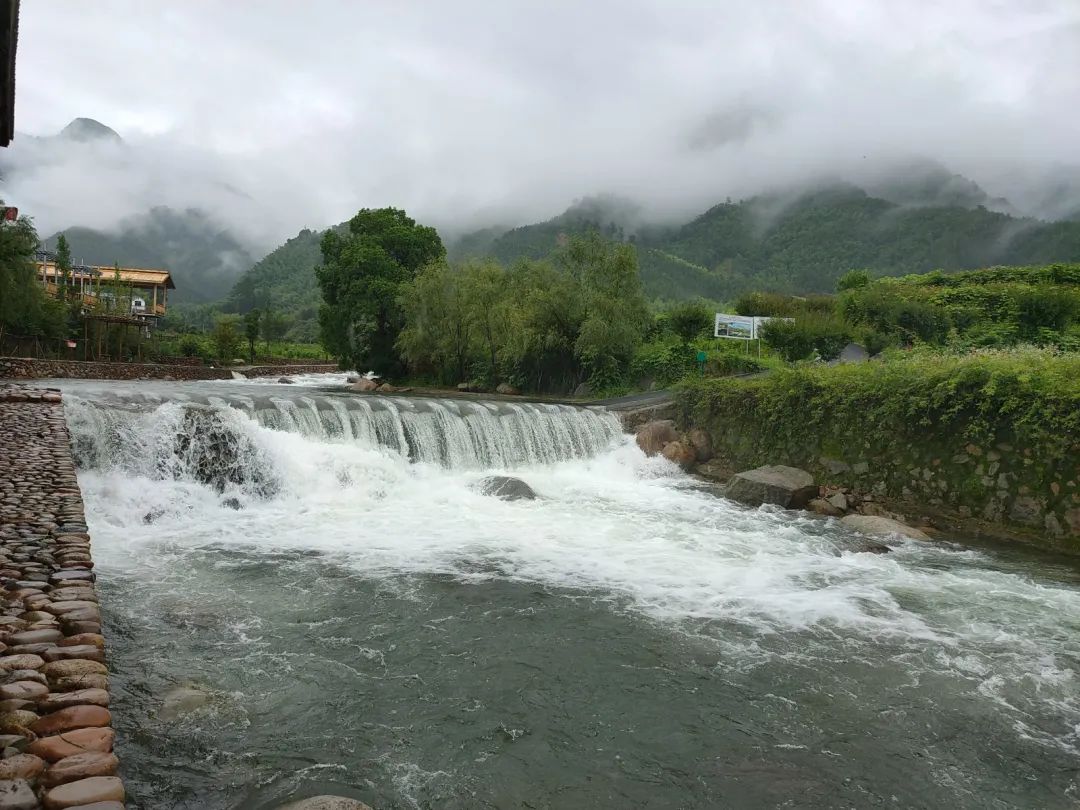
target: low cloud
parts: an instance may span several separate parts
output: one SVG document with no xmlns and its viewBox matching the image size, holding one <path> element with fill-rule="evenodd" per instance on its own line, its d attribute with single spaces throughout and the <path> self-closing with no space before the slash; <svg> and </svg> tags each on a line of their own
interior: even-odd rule
<svg viewBox="0 0 1080 810">
<path fill-rule="evenodd" d="M 36 217 L 43 234 L 74 224 L 106 229 L 155 205 L 206 210 L 253 250 L 267 250 L 303 227 L 319 228 L 346 218 L 362 206 L 397 205 L 448 231 L 548 218 L 583 196 L 606 191 L 639 201 L 649 216 L 678 220 L 716 202 L 836 177 L 857 181 L 913 159 L 931 159 L 978 182 L 991 197 L 1005 197 L 1028 213 L 1059 215 L 1078 207 L 1079 175 L 1068 176 L 1080 130 L 1080 5 L 1040 0 L 864 3 L 860 0 L 705 4 L 655 2 L 540 3 L 287 3 L 182 5 L 107 1 L 86 5 L 23 4 L 20 30 L 15 144 L 3 157 L 3 196 Z M 76 143 L 26 137 L 53 134 L 76 116 L 92 117 L 118 130 L 124 141 Z"/>
</svg>

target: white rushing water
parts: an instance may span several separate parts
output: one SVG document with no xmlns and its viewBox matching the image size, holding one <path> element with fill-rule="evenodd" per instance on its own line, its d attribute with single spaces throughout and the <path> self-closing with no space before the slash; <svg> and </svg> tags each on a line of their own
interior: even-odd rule
<svg viewBox="0 0 1080 810">
<path fill-rule="evenodd" d="M 466 581 L 508 579 L 570 589 L 693 634 L 710 633 L 740 667 L 767 666 L 771 655 L 811 655 L 816 644 L 848 645 L 853 657 L 870 655 L 876 644 L 890 644 L 893 667 L 909 667 L 915 681 L 931 672 L 967 681 L 972 697 L 1010 715 L 1015 734 L 1035 745 L 1078 754 L 1080 739 L 1080 593 L 1074 573 L 1052 566 L 1036 568 L 948 543 L 904 542 L 887 555 L 848 552 L 852 535 L 833 521 L 769 509 L 750 510 L 718 498 L 662 459 L 646 459 L 608 414 L 556 406 L 503 406 L 422 401 L 324 400 L 312 394 L 243 407 L 232 393 L 217 403 L 212 422 L 190 422 L 190 405 L 167 401 L 136 412 L 65 396 L 72 433 L 83 467 L 80 478 L 90 508 L 97 564 L 115 572 L 142 566 L 163 547 L 173 561 L 186 550 L 231 547 L 267 552 L 302 549 L 326 552 L 364 576 L 375 578 L 409 574 L 448 574 Z M 190 444 L 177 450 L 177 435 L 228 443 L 231 465 L 216 488 L 196 481 Z M 494 471 L 521 477 L 539 494 L 536 501 L 505 502 L 481 493 L 475 484 Z M 804 638 L 804 647 L 779 649 L 766 640 L 786 634 Z M 711 632 L 716 623 L 740 632 Z"/>
</svg>

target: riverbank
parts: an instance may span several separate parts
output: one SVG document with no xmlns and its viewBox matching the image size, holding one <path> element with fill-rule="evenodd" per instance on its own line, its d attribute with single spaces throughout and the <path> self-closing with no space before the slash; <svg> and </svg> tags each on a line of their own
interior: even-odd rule
<svg viewBox="0 0 1080 810">
<path fill-rule="evenodd" d="M 339 370 L 335 364 L 239 366 L 233 367 L 218 367 L 194 365 L 143 363 L 123 363 L 4 357 L 0 357 L 0 379 L 87 379 L 120 380 L 154 379 L 165 380 L 198 380 L 231 379 L 238 373 L 246 377 L 267 377 L 317 373 L 331 373 Z"/>
<path fill-rule="evenodd" d="M 684 430 L 706 430 L 721 469 L 738 470 L 776 463 L 808 470 L 819 484 L 880 503 L 884 508 L 918 522 L 960 534 L 1023 541 L 1071 553 L 1080 551 L 1080 357 L 1038 350 L 987 352 L 963 356 L 915 355 L 869 364 L 833 367 L 801 367 L 754 379 L 721 379 L 687 382 L 677 394 L 677 421 Z"/>
<path fill-rule="evenodd" d="M 3 610 L 0 616 L 0 721 L 3 758 L 0 762 L 0 807 L 25 810 L 41 807 L 58 810 L 92 804 L 101 810 L 122 810 L 125 795 L 113 749 L 114 739 L 101 619 L 83 503 L 69 444 L 69 436 L 59 392 L 0 385 L 0 466 L 6 472 L 0 480 L 0 581 L 3 587 Z"/>
</svg>

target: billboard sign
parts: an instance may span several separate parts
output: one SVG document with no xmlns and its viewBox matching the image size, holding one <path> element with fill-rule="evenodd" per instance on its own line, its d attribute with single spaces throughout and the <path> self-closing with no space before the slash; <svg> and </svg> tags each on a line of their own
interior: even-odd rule
<svg viewBox="0 0 1080 810">
<path fill-rule="evenodd" d="M 755 317 L 716 313 L 714 335 L 718 338 L 724 338 L 746 340 L 752 340 L 755 336 Z"/>
<path fill-rule="evenodd" d="M 760 328 L 766 323 L 774 318 L 763 316 L 744 316 L 721 313 L 716 313 L 714 336 L 718 338 L 725 338 L 745 340 L 752 340 L 761 338 Z M 782 321 L 793 321 L 793 318 L 775 318 Z"/>
</svg>

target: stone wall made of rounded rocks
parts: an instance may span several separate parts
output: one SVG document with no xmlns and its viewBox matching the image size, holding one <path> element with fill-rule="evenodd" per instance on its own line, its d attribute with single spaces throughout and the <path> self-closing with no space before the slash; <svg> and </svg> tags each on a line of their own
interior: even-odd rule
<svg viewBox="0 0 1080 810">
<path fill-rule="evenodd" d="M 0 379 L 40 379 L 59 378 L 125 380 L 148 379 L 184 380 L 227 379 L 233 378 L 233 369 L 215 367 L 149 363 L 123 363 L 0 357 Z M 324 373 L 338 371 L 337 366 L 332 364 L 312 364 L 308 365 L 268 365 L 242 368 L 241 373 L 246 377 L 288 376 L 293 374 Z"/>
<path fill-rule="evenodd" d="M 0 679 L 0 810 L 54 810 L 92 806 L 98 810 L 122 810 L 125 796 L 113 745 L 105 648 L 88 533 L 59 391 L 0 385 Z"/>
</svg>

